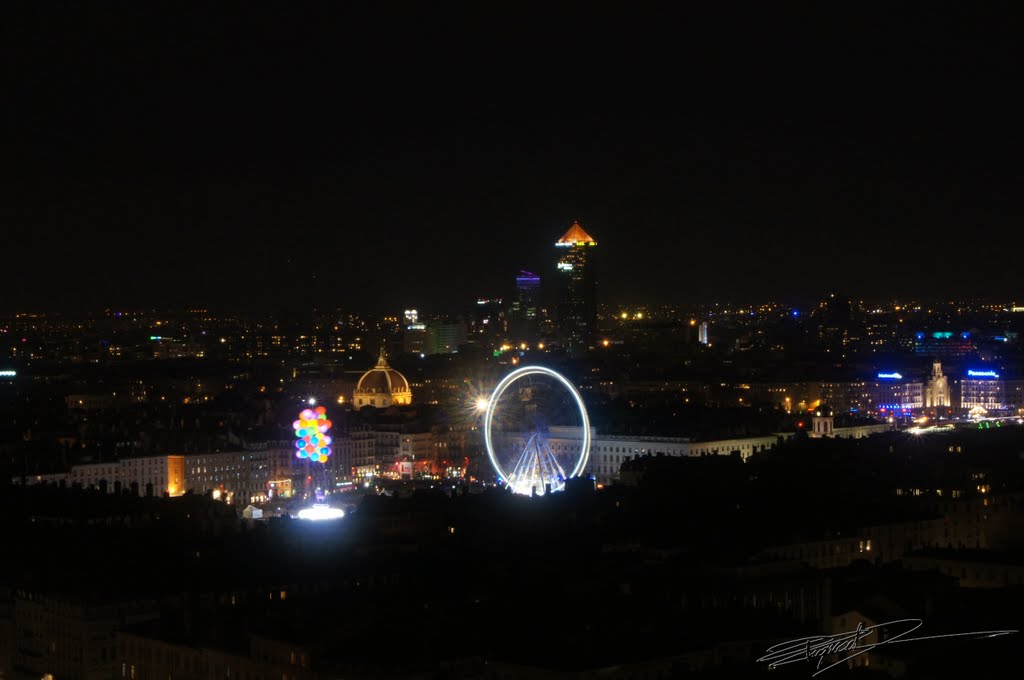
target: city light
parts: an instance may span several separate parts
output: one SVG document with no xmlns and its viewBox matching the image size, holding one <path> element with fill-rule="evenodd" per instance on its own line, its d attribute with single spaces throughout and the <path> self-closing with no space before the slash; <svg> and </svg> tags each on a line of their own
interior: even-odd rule
<svg viewBox="0 0 1024 680">
<path fill-rule="evenodd" d="M 318 521 L 338 519 L 343 518 L 345 514 L 343 510 L 323 504 L 315 504 L 311 507 L 300 510 L 297 515 L 299 519 L 305 520 Z"/>
<path fill-rule="evenodd" d="M 0 370 L 0 377 L 15 377 L 17 373 L 15 370 Z"/>
</svg>

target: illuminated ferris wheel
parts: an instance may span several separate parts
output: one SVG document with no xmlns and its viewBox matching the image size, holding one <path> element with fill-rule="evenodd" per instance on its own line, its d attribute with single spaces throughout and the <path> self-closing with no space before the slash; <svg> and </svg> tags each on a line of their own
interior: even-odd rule
<svg viewBox="0 0 1024 680">
<path fill-rule="evenodd" d="M 486 451 L 499 480 L 517 494 L 539 495 L 564 489 L 566 480 L 583 474 L 588 463 L 591 438 L 589 419 L 582 398 L 573 384 L 557 371 L 540 366 L 525 366 L 511 372 L 498 383 L 488 401 L 483 424 Z"/>
</svg>

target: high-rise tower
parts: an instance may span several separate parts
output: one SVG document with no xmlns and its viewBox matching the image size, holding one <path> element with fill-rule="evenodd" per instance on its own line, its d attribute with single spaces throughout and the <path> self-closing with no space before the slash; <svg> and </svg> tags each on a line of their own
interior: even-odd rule
<svg viewBox="0 0 1024 680">
<path fill-rule="evenodd" d="M 596 284 L 593 268 L 593 258 L 597 243 L 576 221 L 555 244 L 558 253 L 557 274 L 561 282 L 558 310 L 559 327 L 561 339 L 571 354 L 579 354 L 592 347 L 596 329 Z"/>
<path fill-rule="evenodd" d="M 533 343 L 537 340 L 538 334 L 539 299 L 541 282 L 540 276 L 527 271 L 520 271 L 516 279 L 515 297 L 512 302 L 510 317 L 510 332 L 512 341 Z"/>
</svg>

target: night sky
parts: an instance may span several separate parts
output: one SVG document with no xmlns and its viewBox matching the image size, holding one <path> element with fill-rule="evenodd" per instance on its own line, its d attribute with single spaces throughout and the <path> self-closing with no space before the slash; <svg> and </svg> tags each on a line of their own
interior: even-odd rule
<svg viewBox="0 0 1024 680">
<path fill-rule="evenodd" d="M 2 311 L 196 305 L 275 311 L 287 302 L 368 310 L 456 310 L 478 296 L 507 294 L 520 267 L 553 274 L 553 241 L 577 218 L 599 243 L 599 295 L 604 302 L 799 301 L 835 289 L 854 297 L 979 295 L 1024 300 L 1019 264 L 1022 215 L 1022 28 L 1017 18 L 966 4 L 952 12 L 927 3 L 565 3 L 549 2 L 310 3 L 216 3 L 26 3 L 0 19 L 5 74 L 0 205 L 4 258 L 0 295 Z"/>
</svg>

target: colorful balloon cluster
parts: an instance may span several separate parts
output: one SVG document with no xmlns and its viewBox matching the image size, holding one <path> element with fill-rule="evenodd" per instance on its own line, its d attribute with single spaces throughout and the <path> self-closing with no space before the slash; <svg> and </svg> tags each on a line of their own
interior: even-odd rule
<svg viewBox="0 0 1024 680">
<path fill-rule="evenodd" d="M 325 463 L 331 454 L 330 446 L 332 439 L 326 433 L 332 425 L 331 421 L 327 419 L 325 406 L 318 406 L 314 409 L 304 409 L 299 415 L 299 419 L 293 422 L 293 427 L 297 438 L 296 445 L 298 458 L 306 458 L 315 462 Z"/>
</svg>

